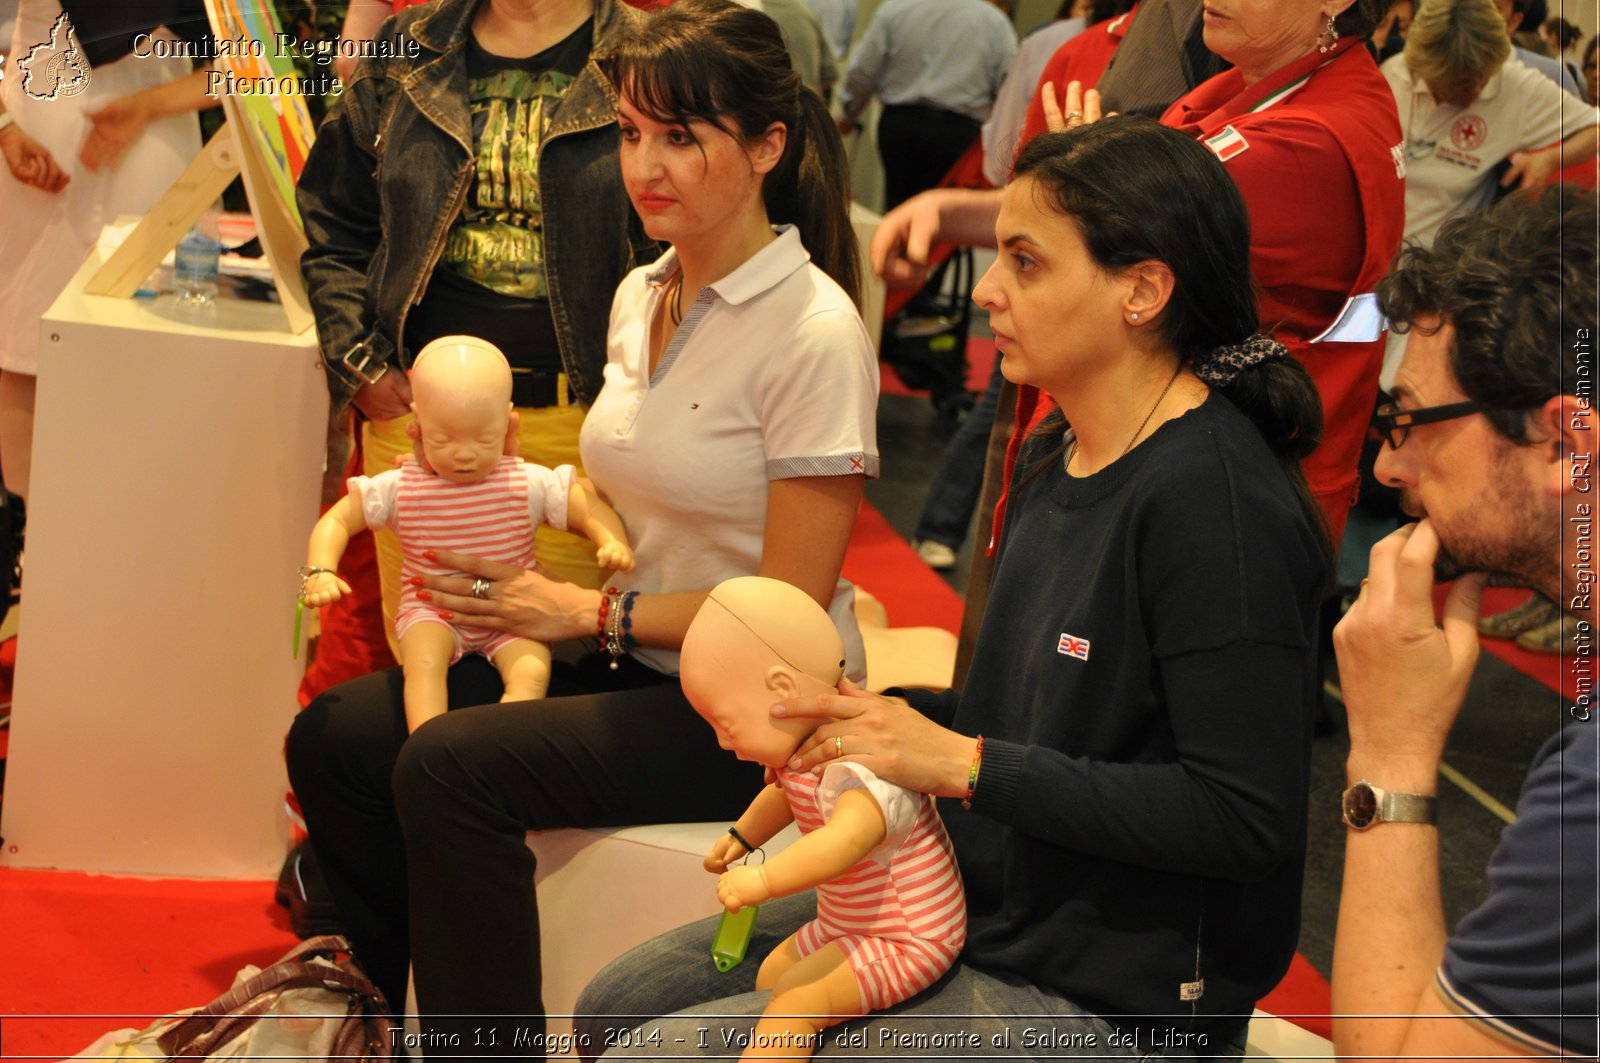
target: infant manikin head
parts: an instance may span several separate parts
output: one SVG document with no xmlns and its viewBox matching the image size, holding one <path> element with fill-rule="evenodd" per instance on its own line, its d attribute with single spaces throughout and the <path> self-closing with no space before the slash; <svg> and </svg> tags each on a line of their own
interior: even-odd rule
<svg viewBox="0 0 1600 1063">
<path fill-rule="evenodd" d="M 506 358 L 496 346 L 476 337 L 457 335 L 438 338 L 426 345 L 418 355 L 411 370 L 412 404 L 426 461 L 441 478 L 462 484 L 483 480 L 493 471 L 505 449 L 511 408 L 511 372 Z"/>
<path fill-rule="evenodd" d="M 687 699 L 714 728 L 720 745 L 743 759 L 774 767 L 783 765 L 819 722 L 813 719 L 772 719 L 768 710 L 776 702 L 787 698 L 830 693 L 836 689 L 844 668 L 844 642 L 828 615 L 809 595 L 788 583 L 764 577 L 740 577 L 718 584 L 698 612 L 685 635 L 680 656 L 680 680 Z"/>
</svg>

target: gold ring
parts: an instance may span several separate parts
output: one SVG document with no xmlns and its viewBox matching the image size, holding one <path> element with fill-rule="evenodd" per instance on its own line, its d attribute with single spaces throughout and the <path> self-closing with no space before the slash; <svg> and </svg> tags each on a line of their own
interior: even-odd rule
<svg viewBox="0 0 1600 1063">
<path fill-rule="evenodd" d="M 1070 111 L 1065 117 L 1066 121 L 1070 122 L 1076 119 L 1083 119 L 1083 112 L 1079 111 Z"/>
<path fill-rule="evenodd" d="M 836 736 L 835 741 L 835 753 L 836 757 L 843 757 L 842 742 L 842 736 Z"/>
</svg>

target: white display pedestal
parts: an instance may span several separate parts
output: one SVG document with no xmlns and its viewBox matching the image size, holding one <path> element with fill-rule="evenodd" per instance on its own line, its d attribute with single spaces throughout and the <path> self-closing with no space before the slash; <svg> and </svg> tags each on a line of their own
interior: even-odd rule
<svg viewBox="0 0 1600 1063">
<path fill-rule="evenodd" d="M 286 851 L 282 739 L 296 712 L 296 688 L 305 662 L 291 657 L 294 599 L 309 532 L 316 519 L 328 402 L 313 330 L 293 336 L 278 304 L 220 299 L 204 317 L 184 316 L 170 295 L 154 300 L 89 297 L 81 289 L 106 252 L 92 255 L 43 319 L 26 552 L 26 608 L 21 625 L 0 857 L 9 866 L 202 877 L 273 878 Z"/>
</svg>

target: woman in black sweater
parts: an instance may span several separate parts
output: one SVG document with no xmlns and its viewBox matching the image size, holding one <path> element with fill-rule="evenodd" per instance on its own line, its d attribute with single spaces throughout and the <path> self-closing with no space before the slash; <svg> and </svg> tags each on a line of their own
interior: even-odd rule
<svg viewBox="0 0 1600 1063">
<path fill-rule="evenodd" d="M 860 1051 L 921 1057 L 1058 1053 L 1119 1058 L 1153 1051 L 1226 1058 L 1242 1051 L 1249 1013 L 1285 972 L 1297 941 L 1313 706 L 1319 690 L 1315 632 L 1327 558 L 1326 536 L 1297 464 L 1320 438 L 1320 409 L 1312 381 L 1279 344 L 1259 335 L 1248 260 L 1248 219 L 1231 178 L 1203 145 L 1145 119 L 1115 118 L 1033 141 L 1019 157 L 996 229 L 1001 255 L 973 295 L 988 311 L 1007 378 L 1043 388 L 1060 406 L 1024 445 L 1011 490 L 989 601 L 965 690 L 877 698 L 857 692 L 776 706 L 774 713 L 824 718 L 790 767 L 811 768 L 842 755 L 901 785 L 938 795 L 968 893 L 969 941 L 952 975 L 892 1012 L 828 1032 L 821 1055 Z M 580 1013 L 659 1015 L 697 1005 L 700 1016 L 646 1023 L 631 1043 L 680 1053 L 733 1022 L 702 1017 L 760 1013 L 760 996 L 713 999 L 749 988 L 705 971 L 710 931 L 698 926 L 650 943 L 607 968 L 585 994 Z M 766 906 L 762 930 L 779 935 L 804 903 Z M 580 1027 L 602 1051 L 608 1023 Z"/>
</svg>

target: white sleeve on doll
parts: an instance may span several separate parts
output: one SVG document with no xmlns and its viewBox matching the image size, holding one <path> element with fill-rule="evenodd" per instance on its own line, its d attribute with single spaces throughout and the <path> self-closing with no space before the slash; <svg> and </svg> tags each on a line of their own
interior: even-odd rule
<svg viewBox="0 0 1600 1063">
<path fill-rule="evenodd" d="M 825 823 L 830 819 L 838 796 L 848 789 L 863 789 L 875 800 L 885 820 L 886 832 L 884 839 L 866 857 L 886 867 L 916 825 L 922 795 L 880 779 L 868 768 L 853 762 L 834 762 L 827 765 L 816 791 L 819 811 Z"/>
<path fill-rule="evenodd" d="M 552 469 L 533 463 L 524 463 L 528 486 L 529 519 L 535 527 L 542 523 L 563 530 L 568 530 L 568 507 L 569 493 L 576 478 L 575 467 L 569 464 Z"/>
<path fill-rule="evenodd" d="M 361 508 L 367 528 L 374 530 L 388 526 L 394 519 L 402 469 L 391 469 L 372 477 L 364 476 L 355 476 L 348 479 L 346 487 Z"/>
</svg>

